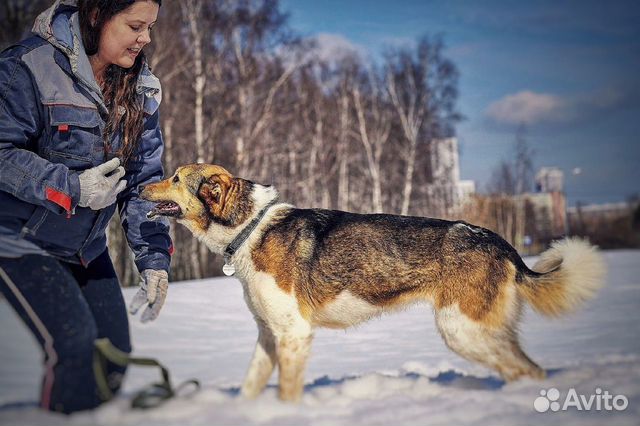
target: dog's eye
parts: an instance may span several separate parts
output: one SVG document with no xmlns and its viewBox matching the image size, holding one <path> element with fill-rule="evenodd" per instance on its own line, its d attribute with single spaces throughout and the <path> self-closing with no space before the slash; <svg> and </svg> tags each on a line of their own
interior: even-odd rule
<svg viewBox="0 0 640 426">
<path fill-rule="evenodd" d="M 175 183 L 179 182 L 179 178 L 178 175 L 175 175 L 172 180 L 173 183 Z"/>
</svg>

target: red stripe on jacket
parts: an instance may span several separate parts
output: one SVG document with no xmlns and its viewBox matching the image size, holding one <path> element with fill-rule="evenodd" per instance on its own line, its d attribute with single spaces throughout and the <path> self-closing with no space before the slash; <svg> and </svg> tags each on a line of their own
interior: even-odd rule
<svg viewBox="0 0 640 426">
<path fill-rule="evenodd" d="M 68 213 L 67 217 L 70 217 L 71 213 L 71 205 L 72 201 L 70 196 L 54 189 L 50 187 L 46 187 L 46 196 L 47 200 L 51 201 L 60 206 Z"/>
</svg>

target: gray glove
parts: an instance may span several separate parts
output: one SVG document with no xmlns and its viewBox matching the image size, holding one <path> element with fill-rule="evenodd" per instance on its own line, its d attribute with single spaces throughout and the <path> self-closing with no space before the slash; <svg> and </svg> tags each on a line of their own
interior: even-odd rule
<svg viewBox="0 0 640 426">
<path fill-rule="evenodd" d="M 150 320 L 157 318 L 166 298 L 168 287 L 168 273 L 164 270 L 145 269 L 142 273 L 142 281 L 140 284 L 140 288 L 133 298 L 129 306 L 129 312 L 134 316 L 142 305 L 148 302 L 148 306 L 144 311 L 140 319 L 144 323 Z"/>
<path fill-rule="evenodd" d="M 80 191 L 80 199 L 78 203 L 79 207 L 88 207 L 94 210 L 100 210 L 115 203 L 117 195 L 126 188 L 127 180 L 119 180 L 125 175 L 125 171 L 117 157 L 96 167 L 86 170 L 79 175 Z"/>
</svg>

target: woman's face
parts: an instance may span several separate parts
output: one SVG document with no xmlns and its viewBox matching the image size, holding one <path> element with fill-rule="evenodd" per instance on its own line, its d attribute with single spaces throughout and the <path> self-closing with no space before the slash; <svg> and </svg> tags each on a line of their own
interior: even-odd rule
<svg viewBox="0 0 640 426">
<path fill-rule="evenodd" d="M 159 5 L 153 0 L 139 0 L 123 11 L 117 14 L 104 24 L 101 33 L 98 51 L 95 56 L 99 63 L 105 67 L 112 64 L 125 68 L 130 68 L 134 63 L 137 56 L 143 47 L 151 42 L 150 32 L 157 19 Z"/>
</svg>

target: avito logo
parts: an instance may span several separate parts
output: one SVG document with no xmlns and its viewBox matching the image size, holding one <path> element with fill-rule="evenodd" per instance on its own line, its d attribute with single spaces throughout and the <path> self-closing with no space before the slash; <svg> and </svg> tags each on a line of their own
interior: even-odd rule
<svg viewBox="0 0 640 426">
<path fill-rule="evenodd" d="M 560 401 L 561 397 L 560 391 L 555 388 L 549 388 L 548 390 L 544 389 L 540 391 L 540 396 L 536 398 L 533 405 L 535 410 L 541 413 L 549 411 L 565 411 L 571 408 L 575 408 L 579 411 L 604 411 L 622 411 L 626 409 L 628 405 L 628 398 L 623 395 L 614 395 L 600 388 L 595 388 L 595 394 L 588 395 L 578 394 L 574 388 L 570 388 L 561 405 Z"/>
</svg>

